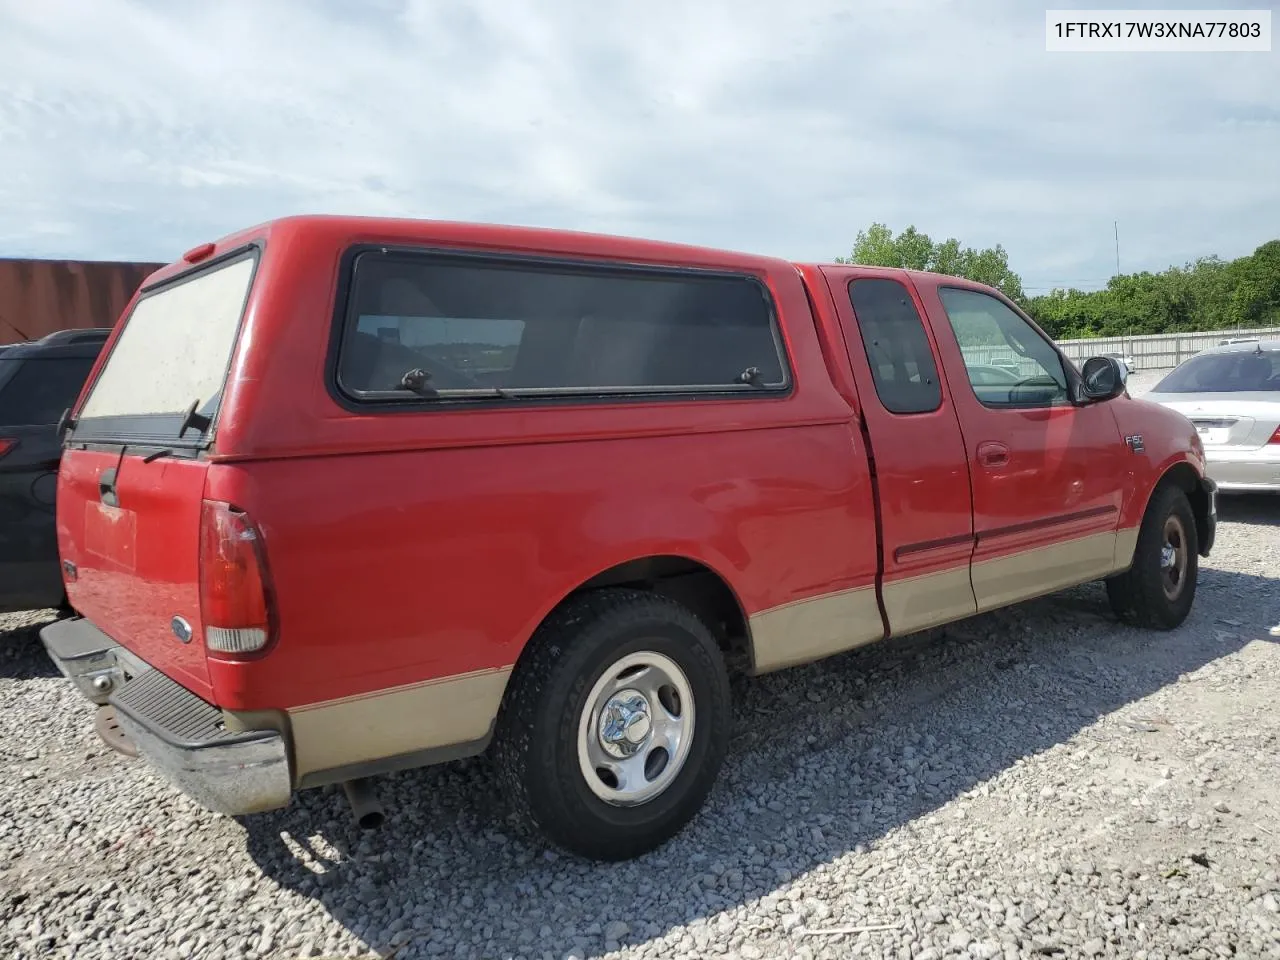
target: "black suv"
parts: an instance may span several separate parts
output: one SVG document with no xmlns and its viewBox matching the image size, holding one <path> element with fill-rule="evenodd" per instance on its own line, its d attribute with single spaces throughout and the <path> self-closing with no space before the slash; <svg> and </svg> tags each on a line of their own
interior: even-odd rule
<svg viewBox="0 0 1280 960">
<path fill-rule="evenodd" d="M 57 427 L 65 410 L 73 405 L 109 333 L 109 328 L 58 331 L 39 340 L 0 347 L 0 612 L 62 607 L 65 599 L 56 540 L 55 507 L 57 472 L 62 450 Z"/>
</svg>

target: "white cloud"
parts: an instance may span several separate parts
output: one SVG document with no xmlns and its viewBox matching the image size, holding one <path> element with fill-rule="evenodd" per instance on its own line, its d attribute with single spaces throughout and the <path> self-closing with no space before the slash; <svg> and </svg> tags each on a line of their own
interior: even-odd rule
<svg viewBox="0 0 1280 960">
<path fill-rule="evenodd" d="M 1275 55 L 1050 55 L 1043 50 L 1043 9 L 1012 1 L 848 4 L 830 0 L 620 4 L 518 0 L 412 0 L 343 5 L 295 0 L 221 0 L 217 4 L 48 0 L 40 4 L 0 3 L 0 254 L 171 259 L 196 243 L 281 214 L 305 211 L 386 214 L 538 224 L 704 243 L 808 260 L 845 254 L 857 230 L 875 219 L 977 244 L 1003 243 L 1028 286 L 1106 277 L 1113 270 L 1112 219 L 1120 220 L 1123 268 L 1158 268 L 1209 253 L 1236 256 L 1275 236 L 1280 215 L 1280 72 Z"/>
</svg>

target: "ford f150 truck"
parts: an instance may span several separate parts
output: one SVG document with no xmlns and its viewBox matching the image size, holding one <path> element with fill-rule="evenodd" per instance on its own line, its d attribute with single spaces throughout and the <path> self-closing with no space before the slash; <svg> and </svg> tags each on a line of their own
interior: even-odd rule
<svg viewBox="0 0 1280 960">
<path fill-rule="evenodd" d="M 428 221 L 306 217 L 278 220 L 197 248 L 150 278 L 125 311 L 68 419 L 56 501 L 60 556 L 73 616 L 41 633 L 50 656 L 99 708 L 99 732 L 122 751 L 138 754 L 204 806 L 233 816 L 282 807 L 298 789 L 343 783 L 362 823 L 382 815 L 368 784 L 377 774 L 491 751 L 510 800 L 555 843 L 590 859 L 627 859 L 664 843 L 697 814 L 717 777 L 730 737 L 729 671 L 763 674 L 1100 579 L 1119 617 L 1150 628 L 1173 629 L 1187 617 L 1216 528 L 1215 495 L 1195 428 L 1180 414 L 1128 397 L 1115 359 L 1094 357 L 1078 370 L 1040 329 L 998 291 L 963 279 L 894 269 L 813 264 L 617 237 Z M 996 347 L 1020 358 L 1015 377 L 970 376 L 970 361 Z"/>
</svg>

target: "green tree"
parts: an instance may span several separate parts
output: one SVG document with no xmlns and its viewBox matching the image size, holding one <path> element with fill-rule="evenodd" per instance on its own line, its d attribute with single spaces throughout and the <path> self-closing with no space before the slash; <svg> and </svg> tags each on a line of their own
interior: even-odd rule
<svg viewBox="0 0 1280 960">
<path fill-rule="evenodd" d="M 1261 245 L 1253 254 L 1226 262 L 1216 256 L 1205 256 L 1182 267 L 1171 267 L 1159 273 L 1144 272 L 1113 277 L 1102 291 L 1057 290 L 1022 302 L 1023 307 L 1051 335 L 1059 339 L 1150 334 L 1170 332 L 1280 326 L 1280 239 Z"/>
<path fill-rule="evenodd" d="M 980 250 L 963 246 L 954 237 L 938 243 L 911 225 L 897 235 L 885 224 L 875 223 L 857 234 L 850 256 L 836 262 L 921 270 L 963 277 L 995 287 L 1020 304 L 1053 338 L 1060 339 L 1153 334 L 1168 332 L 1280 326 L 1280 239 L 1264 243 L 1251 254 L 1228 262 L 1216 256 L 1205 256 L 1178 268 L 1114 276 L 1102 290 L 1055 289 L 1044 295 L 1026 298 L 1018 275 L 1010 269 L 1006 250 L 1000 245 Z"/>
<path fill-rule="evenodd" d="M 837 258 L 837 262 L 846 263 L 858 263 L 877 266 L 902 267 L 901 254 L 892 232 L 888 226 L 880 223 L 874 223 L 866 230 L 861 231 L 857 234 L 851 258 Z"/>
<path fill-rule="evenodd" d="M 837 262 L 927 271 L 962 277 L 984 283 L 997 288 L 1011 298 L 1021 302 L 1024 298 L 1021 280 L 1009 267 L 1007 253 L 1001 245 L 985 249 L 963 248 L 955 237 L 936 243 L 912 224 L 897 235 L 885 224 L 873 223 L 870 227 L 858 233 L 850 257 L 837 258 Z"/>
<path fill-rule="evenodd" d="M 1233 283 L 1223 305 L 1224 311 L 1233 325 L 1244 327 L 1266 326 L 1275 323 L 1280 314 L 1280 239 L 1261 245 L 1251 257 L 1233 262 Z"/>
<path fill-rule="evenodd" d="M 959 271 L 958 275 L 996 288 L 1015 301 L 1023 301 L 1024 295 L 1020 277 L 1009 268 L 1007 253 L 1002 246 L 998 245 L 993 248 L 978 250 L 967 248 L 962 251 L 958 259 Z"/>
</svg>

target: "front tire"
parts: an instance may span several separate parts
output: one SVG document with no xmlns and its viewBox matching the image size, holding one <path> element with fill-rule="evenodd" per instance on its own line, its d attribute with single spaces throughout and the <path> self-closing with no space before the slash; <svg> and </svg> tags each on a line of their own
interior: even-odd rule
<svg viewBox="0 0 1280 960">
<path fill-rule="evenodd" d="M 665 597 L 625 588 L 590 592 L 567 602 L 540 627 L 516 670 L 495 730 L 495 759 L 500 781 L 522 816 L 558 846 L 591 860 L 620 861 L 652 851 L 681 831 L 703 806 L 727 754 L 731 720 L 728 676 L 720 650 L 706 626 L 689 609 Z"/>
<path fill-rule="evenodd" d="M 1144 516 L 1130 570 L 1106 581 L 1108 597 L 1114 612 L 1124 622 L 1151 629 L 1171 630 L 1184 622 L 1193 606 L 1198 578 L 1198 541 L 1194 515 L 1185 493 L 1175 486 L 1164 486 L 1157 490 Z"/>
</svg>

